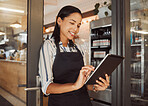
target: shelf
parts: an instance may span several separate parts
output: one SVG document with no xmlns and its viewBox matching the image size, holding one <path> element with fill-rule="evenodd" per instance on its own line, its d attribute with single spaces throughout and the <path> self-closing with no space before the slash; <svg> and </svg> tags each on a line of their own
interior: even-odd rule
<svg viewBox="0 0 148 106">
<path fill-rule="evenodd" d="M 90 58 L 93 60 L 102 60 L 104 58 Z"/>
<path fill-rule="evenodd" d="M 131 78 L 132 81 L 141 81 L 141 79 L 139 78 Z"/>
<path fill-rule="evenodd" d="M 91 40 L 95 40 L 104 39 L 111 39 L 111 35 L 102 36 L 104 35 L 94 38 L 91 36 Z"/>
<path fill-rule="evenodd" d="M 135 98 L 141 98 L 141 96 L 134 94 L 130 94 L 130 97 Z"/>
<path fill-rule="evenodd" d="M 141 59 L 131 59 L 132 62 L 137 62 L 141 61 Z"/>
<path fill-rule="evenodd" d="M 92 28 L 91 28 L 92 30 L 102 29 L 102 28 L 104 29 L 104 28 L 112 27 L 112 24 L 110 24 L 111 22 L 109 22 L 109 24 L 106 24 L 106 25 L 98 25 L 97 19 L 97 20 L 90 23 L 97 24 L 97 26 L 95 26 L 93 25 L 93 26 L 91 26 Z M 102 23 L 101 21 L 102 21 L 101 19 L 99 19 L 100 23 Z M 104 22 L 104 18 L 102 18 L 103 19 L 103 22 Z M 103 23 L 104 24 L 104 23 Z"/>
<path fill-rule="evenodd" d="M 140 101 L 143 102 L 148 102 L 148 100 L 143 98 L 142 99 L 140 95 L 132 94 L 130 94 L 130 97 L 132 97 L 132 99 L 137 101 L 140 102 Z M 146 106 L 145 104 L 144 106 Z M 140 104 L 140 106 L 141 106 L 141 105 Z M 142 106 L 143 106 L 143 105 L 142 104 Z"/>
<path fill-rule="evenodd" d="M 131 47 L 141 47 L 141 44 L 131 44 Z"/>
<path fill-rule="evenodd" d="M 94 46 L 96 47 L 92 46 L 91 49 L 111 49 L 111 46 L 107 46 L 105 45 L 103 46 Z"/>
</svg>

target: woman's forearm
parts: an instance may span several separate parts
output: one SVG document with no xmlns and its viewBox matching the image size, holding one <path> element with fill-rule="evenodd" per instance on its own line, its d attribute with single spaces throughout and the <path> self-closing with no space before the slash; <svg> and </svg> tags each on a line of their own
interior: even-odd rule
<svg viewBox="0 0 148 106">
<path fill-rule="evenodd" d="M 88 65 L 83 67 L 81 68 L 83 69 L 81 69 L 78 77 L 75 83 L 68 83 L 64 84 L 54 83 L 49 84 L 46 91 L 46 94 L 56 94 L 68 92 L 76 90 L 82 87 L 84 84 L 87 78 L 91 72 L 93 69 L 94 71 L 94 67 Z"/>
<path fill-rule="evenodd" d="M 77 88 L 74 83 L 58 84 L 59 83 L 53 83 L 49 84 L 49 85 L 46 91 L 47 94 L 58 94 L 72 91 L 77 90 Z"/>
</svg>

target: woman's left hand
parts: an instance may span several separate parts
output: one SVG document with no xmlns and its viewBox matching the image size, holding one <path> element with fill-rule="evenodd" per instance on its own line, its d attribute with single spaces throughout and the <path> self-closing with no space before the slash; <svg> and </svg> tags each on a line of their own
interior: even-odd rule
<svg viewBox="0 0 148 106">
<path fill-rule="evenodd" d="M 108 88 L 110 81 L 109 80 L 109 76 L 106 74 L 105 73 L 106 80 L 100 77 L 99 80 L 103 81 L 101 82 L 97 80 L 96 81 L 97 84 L 94 84 L 95 90 L 96 91 L 102 91 L 106 89 L 107 88 Z"/>
</svg>

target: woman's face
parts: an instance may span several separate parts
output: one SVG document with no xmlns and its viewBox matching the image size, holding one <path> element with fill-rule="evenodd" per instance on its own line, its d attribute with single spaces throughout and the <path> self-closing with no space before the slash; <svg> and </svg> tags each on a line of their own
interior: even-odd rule
<svg viewBox="0 0 148 106">
<path fill-rule="evenodd" d="M 63 20 L 59 17 L 57 21 L 60 27 L 60 39 L 63 40 L 72 40 L 74 37 L 79 31 L 80 25 L 81 25 L 82 17 L 79 13 L 74 13 L 70 14 L 67 18 L 66 16 Z"/>
</svg>

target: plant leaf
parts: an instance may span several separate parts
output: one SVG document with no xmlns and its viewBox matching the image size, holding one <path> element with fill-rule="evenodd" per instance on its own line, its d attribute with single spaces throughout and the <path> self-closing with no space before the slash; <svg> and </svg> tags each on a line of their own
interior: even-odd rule
<svg viewBox="0 0 148 106">
<path fill-rule="evenodd" d="M 108 3 L 105 1 L 104 4 L 105 5 Z"/>
<path fill-rule="evenodd" d="M 96 3 L 95 5 L 95 9 L 96 7 L 98 9 L 100 5 L 100 3 Z"/>
<path fill-rule="evenodd" d="M 105 10 L 105 15 L 108 16 L 108 12 L 106 11 Z"/>
<path fill-rule="evenodd" d="M 109 10 L 113 10 L 111 8 L 111 5 L 109 5 L 108 8 Z"/>
</svg>

